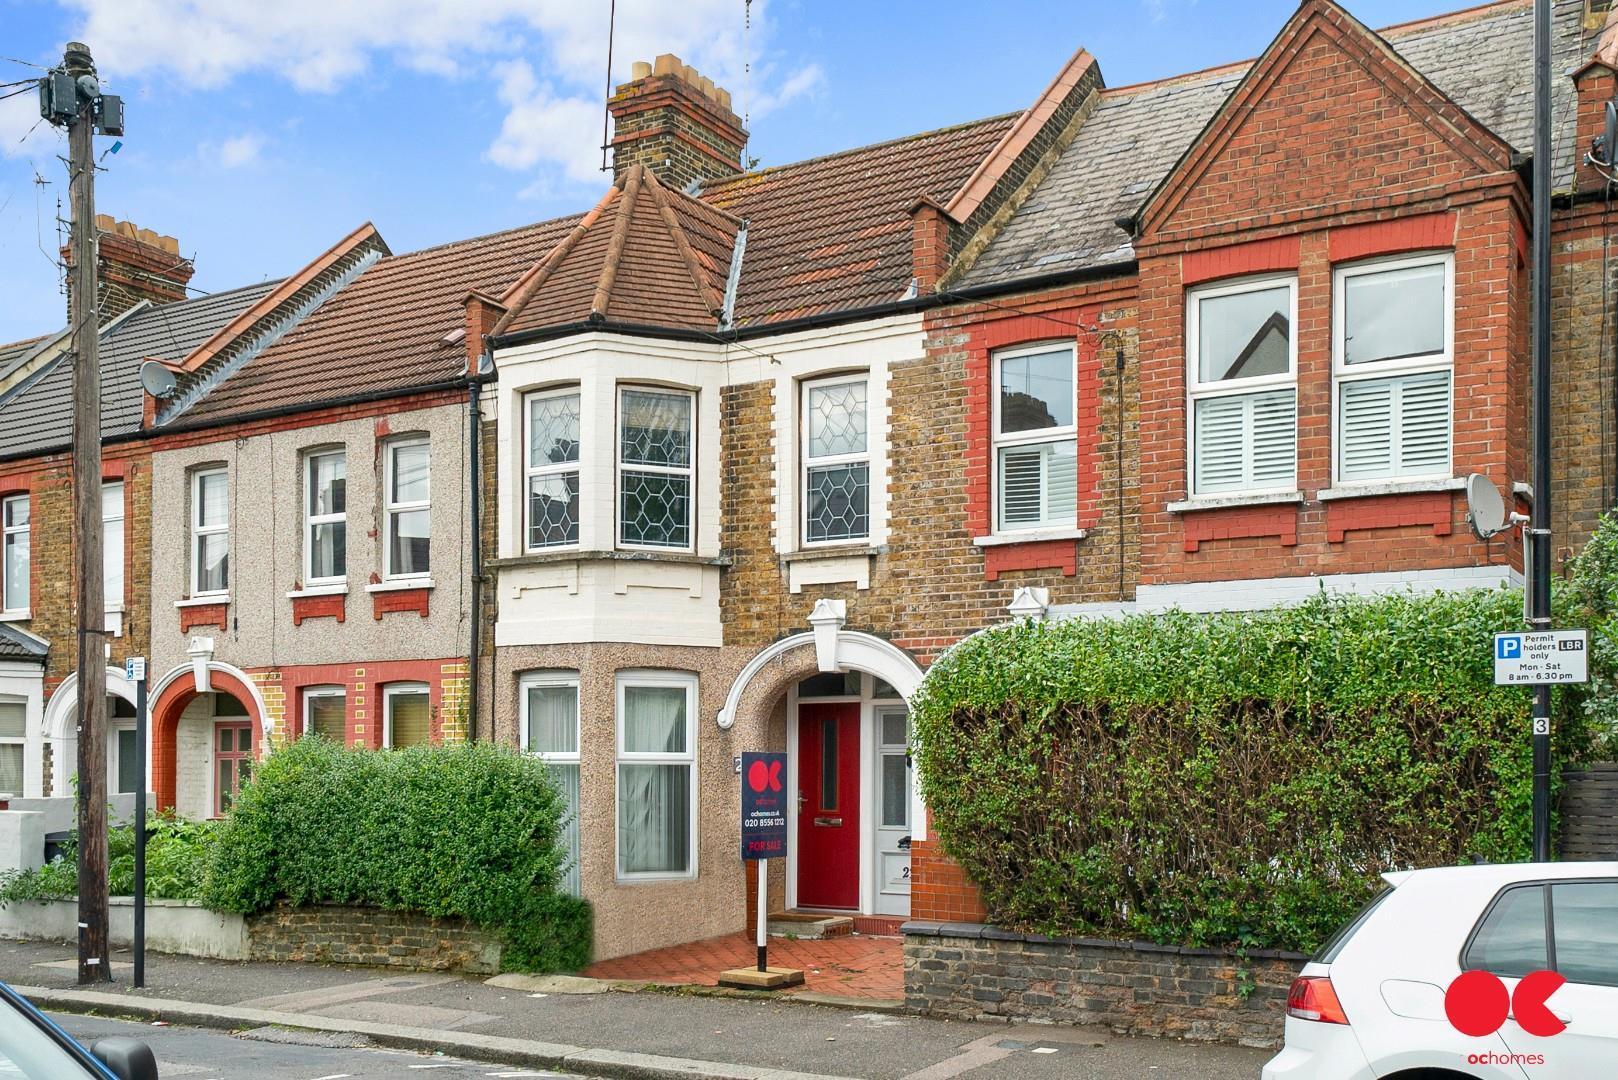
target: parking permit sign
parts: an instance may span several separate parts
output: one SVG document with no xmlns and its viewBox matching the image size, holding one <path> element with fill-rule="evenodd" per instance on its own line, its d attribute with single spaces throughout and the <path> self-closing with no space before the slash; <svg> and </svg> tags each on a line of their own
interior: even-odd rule
<svg viewBox="0 0 1618 1080">
<path fill-rule="evenodd" d="M 1588 682 L 1588 635 L 1586 630 L 1561 630 L 1535 633 L 1505 633 L 1494 635 L 1495 685 L 1533 685 L 1579 683 Z"/>
<path fill-rule="evenodd" d="M 787 754 L 777 752 L 747 752 L 742 755 L 741 809 L 741 852 L 743 860 L 761 860 L 787 857 Z"/>
</svg>

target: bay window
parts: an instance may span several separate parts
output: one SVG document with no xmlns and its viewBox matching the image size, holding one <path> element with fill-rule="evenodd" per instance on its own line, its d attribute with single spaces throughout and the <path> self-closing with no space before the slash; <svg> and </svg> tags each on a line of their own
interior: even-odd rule
<svg viewBox="0 0 1618 1080">
<path fill-rule="evenodd" d="M 385 576 L 391 579 L 425 577 L 430 573 L 430 459 L 429 442 L 425 439 L 411 439 L 388 443 L 385 461 L 384 490 Z"/>
<path fill-rule="evenodd" d="M 1337 450 L 1336 480 L 1345 483 L 1448 477 L 1451 471 L 1451 408 L 1453 317 L 1453 264 L 1448 254 L 1393 260 L 1340 268 L 1335 272 L 1334 351 Z"/>
<path fill-rule="evenodd" d="M 561 874 L 559 884 L 569 895 L 581 896 L 579 812 L 580 808 L 579 695 L 577 675 L 570 673 L 533 673 L 522 676 L 519 684 L 520 694 L 522 748 L 545 762 L 547 771 L 565 797 L 568 813 L 561 830 L 560 843 L 569 861 Z"/>
<path fill-rule="evenodd" d="M 27 612 L 30 607 L 30 583 L 31 561 L 29 496 L 25 495 L 13 495 L 0 500 L 0 548 L 3 552 L 3 572 L 0 576 L 0 608 L 9 613 Z"/>
<path fill-rule="evenodd" d="M 342 450 L 310 453 L 306 458 L 305 477 L 305 526 L 304 541 L 306 586 L 341 583 L 346 580 L 346 455 Z"/>
<path fill-rule="evenodd" d="M 577 389 L 529 394 L 525 400 L 527 441 L 525 461 L 525 533 L 527 550 L 578 545 L 580 521 L 580 395 Z"/>
<path fill-rule="evenodd" d="M 617 683 L 617 865 L 619 878 L 693 877 L 696 873 L 696 676 L 656 672 L 620 674 Z"/>
<path fill-rule="evenodd" d="M 1295 489 L 1296 485 L 1296 344 L 1292 330 L 1296 322 L 1296 278 L 1272 278 L 1195 290 L 1188 294 L 1187 341 L 1191 422 L 1191 487 L 1193 495 L 1218 495 Z"/>
<path fill-rule="evenodd" d="M 194 596 L 227 593 L 229 584 L 229 488 L 227 471 L 222 468 L 197 471 L 192 478 L 191 518 L 192 530 L 191 558 L 192 570 L 191 591 Z"/>
<path fill-rule="evenodd" d="M 803 493 L 805 542 L 811 544 L 867 539 L 870 532 L 870 461 L 868 437 L 868 381 L 864 375 L 853 377 L 844 376 L 803 385 Z"/>
<path fill-rule="evenodd" d="M 1075 409 L 1075 353 L 1072 346 L 1047 344 L 998 353 L 994 358 L 995 386 L 993 429 L 997 532 L 1072 527 L 1076 524 L 1077 476 Z"/>
<path fill-rule="evenodd" d="M 619 498 L 619 544 L 630 547 L 690 550 L 692 546 L 694 449 L 693 426 L 694 394 L 681 391 L 624 388 L 620 394 L 618 476 Z"/>
</svg>

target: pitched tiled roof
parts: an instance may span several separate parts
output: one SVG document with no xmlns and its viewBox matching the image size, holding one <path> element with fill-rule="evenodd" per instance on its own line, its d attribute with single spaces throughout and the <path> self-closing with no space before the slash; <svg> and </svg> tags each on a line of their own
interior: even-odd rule
<svg viewBox="0 0 1618 1080">
<path fill-rule="evenodd" d="M 1251 66 L 1246 62 L 1171 79 L 1103 91 L 1097 108 L 1047 176 L 957 284 L 962 287 L 994 285 L 1053 272 L 1099 268 L 1132 261 L 1133 247 L 1114 219 L 1134 213 L 1202 131 Z M 1532 151 L 1532 20 L 1529 0 L 1507 1 L 1387 29 L 1380 33 L 1415 69 L 1520 152 Z M 1570 181 L 1574 164 L 1571 113 L 1575 103 L 1571 81 L 1564 76 L 1583 49 L 1581 0 L 1557 0 L 1555 12 L 1556 84 L 1556 131 L 1560 133 L 1554 166 L 1559 188 Z"/>
<path fill-rule="evenodd" d="M 745 327 L 901 300 L 909 289 L 913 273 L 909 209 L 920 196 L 943 202 L 952 197 L 1017 118 L 1009 114 L 819 158 L 709 182 L 701 198 L 749 222 L 733 324 Z"/>
<path fill-rule="evenodd" d="M 47 336 L 40 336 L 20 341 L 0 345 L 0 378 L 8 373 L 14 364 L 19 362 L 38 346 L 45 341 Z"/>
<path fill-rule="evenodd" d="M 190 409 L 180 421 L 184 424 L 210 422 L 280 406 L 311 405 L 357 394 L 399 392 L 453 380 L 465 371 L 464 344 L 445 337 L 464 325 L 466 297 L 472 290 L 497 295 L 557 243 L 580 218 L 572 216 L 380 260 Z"/>
<path fill-rule="evenodd" d="M 138 377 L 139 365 L 149 357 L 177 363 L 277 285 L 273 281 L 135 311 L 103 332 L 98 355 L 102 373 L 102 437 L 129 436 L 140 428 L 143 399 Z M 0 398 L 0 458 L 12 458 L 70 449 L 72 439 L 71 356 L 65 353 Z"/>
<path fill-rule="evenodd" d="M 0 623 L 0 660 L 25 661 L 33 661 L 43 664 L 49 648 L 44 643 L 30 634 L 4 623 Z"/>
<path fill-rule="evenodd" d="M 506 293 L 507 313 L 493 329 L 496 335 L 517 334 L 549 327 L 601 323 L 712 331 L 717 328 L 739 221 L 729 215 L 684 194 L 667 190 L 651 172 L 636 164 L 570 232 Z"/>
</svg>

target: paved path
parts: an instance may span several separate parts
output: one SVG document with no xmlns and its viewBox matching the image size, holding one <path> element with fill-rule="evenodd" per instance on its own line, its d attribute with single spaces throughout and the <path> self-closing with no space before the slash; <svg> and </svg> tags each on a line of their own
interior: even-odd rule
<svg viewBox="0 0 1618 1080">
<path fill-rule="evenodd" d="M 797 968 L 805 971 L 804 991 L 858 999 L 897 1001 L 904 1000 L 902 937 L 852 935 L 822 940 L 769 939 L 769 964 Z M 716 986 L 718 973 L 729 968 L 756 966 L 756 941 L 744 934 L 735 934 L 598 962 L 582 973 L 590 977 Z"/>
<path fill-rule="evenodd" d="M 149 957 L 147 991 L 133 991 L 126 968 L 113 967 L 119 982 L 90 998 L 76 993 L 70 946 L 0 941 L 0 980 L 38 988 L 51 1006 L 108 1015 L 169 1016 L 179 1023 L 230 1031 L 275 1026 L 365 1037 L 383 1047 L 433 1050 L 492 1063 L 541 1070 L 644 1077 L 670 1073 L 722 1080 L 789 1080 L 784 1073 L 876 1080 L 1021 1080 L 1111 1080 L 1182 1077 L 1192 1080 L 1253 1080 L 1267 1053 L 1246 1049 L 1120 1037 L 1101 1032 L 1043 1025 L 947 1022 L 873 1009 L 832 1008 L 790 1000 L 666 991 L 623 992 L 600 983 L 557 981 L 535 984 L 503 976 L 498 981 L 307 964 L 235 963 L 156 955 Z"/>
</svg>

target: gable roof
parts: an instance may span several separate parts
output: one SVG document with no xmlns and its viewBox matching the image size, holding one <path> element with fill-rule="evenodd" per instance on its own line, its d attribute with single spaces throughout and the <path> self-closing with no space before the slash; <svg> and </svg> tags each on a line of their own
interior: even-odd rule
<svg viewBox="0 0 1618 1080">
<path fill-rule="evenodd" d="M 493 328 L 494 335 L 519 334 L 551 327 L 602 324 L 713 331 L 719 327 L 727 278 L 741 222 L 728 213 L 663 186 L 652 172 L 637 164 L 625 172 L 621 187 L 613 186 L 593 211 L 581 218 L 568 235 L 509 289 L 501 302 L 509 309 Z"/>
<path fill-rule="evenodd" d="M 34 662 L 43 665 L 48 651 L 47 643 L 32 634 L 5 623 L 0 623 L 0 660 Z"/>
<path fill-rule="evenodd" d="M 1251 68 L 1250 61 L 1177 77 L 1102 91 L 1100 103 L 1050 173 L 957 283 L 962 288 L 1000 285 L 1049 273 L 1128 267 L 1135 257 L 1129 237 L 1115 220 L 1135 213 L 1206 127 Z M 1532 150 L 1532 12 L 1530 0 L 1507 0 L 1386 29 L 1379 33 L 1403 60 L 1521 154 Z M 1553 171 L 1559 187 L 1571 182 L 1575 157 L 1568 111 L 1576 105 L 1570 79 L 1556 80 L 1557 131 L 1568 134 L 1558 140 Z M 1553 31 L 1557 62 L 1579 56 L 1583 50 L 1582 0 L 1556 0 Z"/>
<path fill-rule="evenodd" d="M 466 297 L 470 291 L 498 294 L 553 246 L 580 220 L 576 215 L 418 251 L 381 258 L 272 345 L 199 400 L 182 418 L 185 426 L 203 426 L 266 410 L 300 406 L 315 407 L 338 398 L 403 393 L 464 378 L 467 351 L 453 332 L 464 326 Z"/>
</svg>

